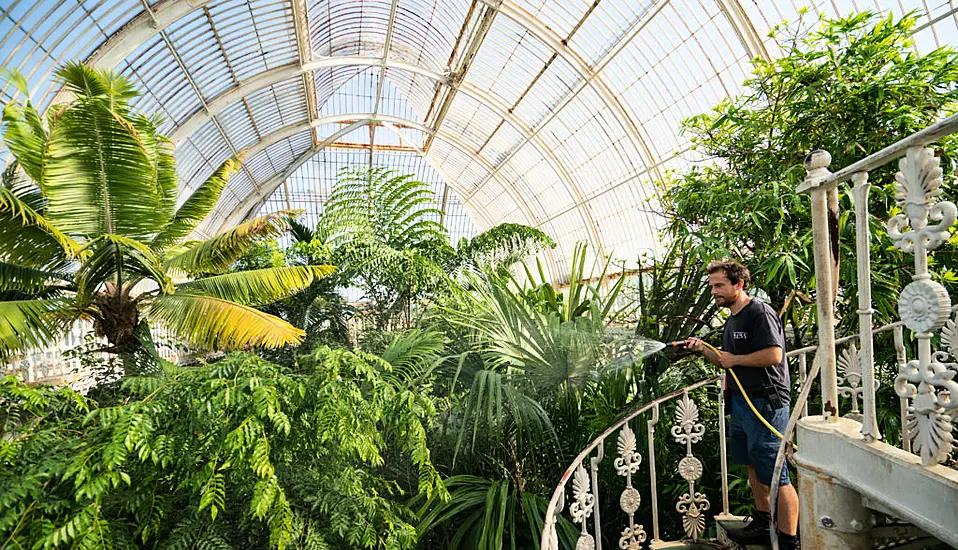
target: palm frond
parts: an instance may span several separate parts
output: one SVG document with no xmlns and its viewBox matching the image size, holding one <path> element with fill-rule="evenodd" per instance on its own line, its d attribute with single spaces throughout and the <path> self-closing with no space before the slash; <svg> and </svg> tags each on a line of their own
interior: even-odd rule
<svg viewBox="0 0 958 550">
<path fill-rule="evenodd" d="M 538 229 L 519 224 L 503 223 L 475 236 L 464 246 L 459 249 L 458 253 L 463 264 L 473 264 L 477 266 L 495 270 L 501 267 L 507 267 L 527 257 L 538 253 L 548 248 L 554 248 L 557 243 L 546 234 Z"/>
<path fill-rule="evenodd" d="M 14 159 L 2 172 L 2 185 L 27 206 L 37 212 L 42 214 L 46 201 L 40 189 L 21 167 Z"/>
<path fill-rule="evenodd" d="M 312 241 L 317 235 L 316 231 L 314 231 L 294 217 L 291 216 L 286 219 L 290 227 L 290 234 L 296 242 L 308 243 Z"/>
<path fill-rule="evenodd" d="M 382 353 L 382 358 L 393 366 L 392 374 L 405 379 L 404 381 L 417 380 L 428 374 L 437 363 L 445 346 L 445 339 L 442 333 L 429 330 L 414 329 L 403 333 L 397 334 Z"/>
<path fill-rule="evenodd" d="M 162 293 L 170 293 L 174 290 L 172 282 L 159 259 L 148 246 L 132 239 L 117 235 L 103 235 L 93 241 L 84 249 L 91 253 L 77 273 L 78 291 L 78 301 L 85 304 L 94 293 L 106 282 L 115 283 L 118 279 L 123 282 L 129 282 L 136 279 L 148 279 L 158 284 Z"/>
<path fill-rule="evenodd" d="M 81 256 L 81 245 L 56 227 L 19 198 L 9 189 L 0 186 L 0 257 L 12 262 L 33 267 L 44 266 L 61 262 L 69 258 Z"/>
<path fill-rule="evenodd" d="M 76 317 L 68 312 L 72 300 L 60 298 L 43 300 L 0 301 L 0 358 L 5 360 L 18 353 L 47 346 L 55 341 Z"/>
<path fill-rule="evenodd" d="M 472 385 L 467 396 L 457 437 L 453 462 L 463 452 L 474 452 L 480 445 L 503 438 L 514 438 L 521 444 L 527 440 L 540 444 L 548 443 L 550 437 L 555 440 L 555 431 L 548 414 L 538 402 L 518 389 L 506 375 L 492 370 L 485 369 L 477 372 L 473 378 Z"/>
<path fill-rule="evenodd" d="M 34 182 L 41 184 L 44 179 L 45 169 L 44 163 L 49 145 L 49 137 L 40 115 L 29 100 L 29 94 L 25 94 L 28 99 L 25 106 L 13 101 L 4 106 L 2 118 L 4 126 L 4 142 L 14 156 L 18 163 Z"/>
<path fill-rule="evenodd" d="M 251 306 L 267 304 L 286 298 L 308 287 L 314 279 L 326 276 L 334 272 L 335 268 L 331 266 L 294 266 L 253 270 L 208 277 L 177 285 L 177 292 L 182 293 L 209 296 Z"/>
<path fill-rule="evenodd" d="M 279 236 L 288 230 L 287 211 L 281 211 L 259 217 L 239 225 L 207 240 L 188 244 L 185 251 L 177 253 L 167 258 L 164 264 L 169 268 L 189 273 L 222 273 L 228 269 L 254 244 L 262 239 Z"/>
<path fill-rule="evenodd" d="M 237 349 L 255 346 L 277 348 L 300 343 L 305 335 L 303 331 L 278 318 L 244 305 L 213 297 L 184 294 L 160 295 L 150 302 L 147 311 L 149 317 L 163 324 L 180 337 L 192 344 L 207 349 Z"/>
<path fill-rule="evenodd" d="M 108 71 L 96 70 L 78 63 L 71 63 L 57 70 L 57 77 L 79 97 L 59 113 L 51 125 L 46 153 L 43 157 L 44 172 L 38 183 L 48 199 L 46 217 L 66 233 L 94 237 L 104 233 L 118 234 L 140 239 L 150 237 L 169 221 L 169 212 L 157 211 L 157 205 L 164 203 L 168 181 L 157 182 L 159 172 L 168 179 L 169 169 L 160 170 L 158 163 L 169 164 L 168 146 L 159 145 L 163 140 L 156 137 L 156 129 L 148 119 L 129 114 L 125 99 L 133 96 L 132 88 L 122 76 Z"/>
<path fill-rule="evenodd" d="M 222 163 L 212 175 L 195 190 L 176 212 L 171 221 L 154 240 L 152 246 L 156 249 L 162 249 L 186 236 L 203 221 L 216 204 L 231 175 L 236 171 L 238 164 L 236 159 L 230 158 Z"/>
<path fill-rule="evenodd" d="M 68 62 L 61 66 L 55 71 L 55 75 L 68 91 L 83 99 L 91 99 L 101 97 L 107 97 L 117 102 L 120 106 L 124 106 L 131 99 L 135 98 L 138 94 L 130 82 L 118 72 L 105 69 L 97 69 L 81 62 Z"/>
<path fill-rule="evenodd" d="M 23 266 L 17 264 L 0 261 L 0 292 L 16 291 L 31 294 L 41 292 L 48 289 L 53 283 L 70 284 L 66 274 Z"/>
</svg>

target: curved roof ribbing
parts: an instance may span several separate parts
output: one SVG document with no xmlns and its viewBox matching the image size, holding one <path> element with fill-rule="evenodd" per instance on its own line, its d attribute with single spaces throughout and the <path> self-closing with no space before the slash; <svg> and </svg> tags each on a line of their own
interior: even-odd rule
<svg viewBox="0 0 958 550">
<path fill-rule="evenodd" d="M 561 243 L 550 259 L 562 275 L 575 241 L 590 240 L 595 251 L 633 261 L 640 250 L 658 250 L 655 182 L 667 168 L 680 167 L 694 160 L 678 130 L 680 121 L 737 92 L 748 71 L 748 59 L 777 55 L 767 35 L 774 23 L 794 19 L 800 6 L 830 17 L 863 10 L 916 11 L 922 16 L 915 40 L 920 51 L 958 42 L 958 7 L 946 0 L 818 0 L 813 2 L 757 0 L 145 0 L 0 0 L 0 66 L 19 68 L 28 78 L 34 102 L 44 108 L 56 100 L 51 71 L 59 62 L 77 58 L 122 71 L 143 91 L 135 107 L 165 115 L 163 130 L 177 142 L 179 174 L 185 193 L 194 188 L 226 157 L 245 149 L 245 167 L 231 180 L 213 216 L 200 231 L 209 234 L 257 213 L 298 169 L 324 148 L 367 146 L 369 163 L 421 154 L 453 190 L 480 230 L 508 220 L 540 227 Z M 9 99 L 8 89 L 0 91 L 0 102 Z"/>
</svg>

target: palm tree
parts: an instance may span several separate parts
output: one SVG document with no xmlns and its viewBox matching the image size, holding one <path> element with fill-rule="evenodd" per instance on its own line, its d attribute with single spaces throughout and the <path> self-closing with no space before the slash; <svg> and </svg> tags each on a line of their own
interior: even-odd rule
<svg viewBox="0 0 958 550">
<path fill-rule="evenodd" d="M 238 162 L 229 158 L 177 208 L 177 187 L 172 141 L 158 133 L 159 120 L 131 110 L 128 102 L 138 94 L 126 79 L 115 73 L 72 62 L 56 70 L 57 79 L 75 96 L 69 104 L 53 106 L 43 119 L 31 103 L 10 102 L 3 108 L 4 142 L 16 160 L 4 173 L 0 196 L 0 358 L 50 344 L 79 318 L 93 319 L 96 334 L 109 342 L 101 351 L 120 355 L 128 369 L 156 356 L 149 331 L 151 322 L 159 323 L 190 344 L 205 349 L 230 349 L 258 346 L 274 348 L 299 342 L 305 334 L 288 323 L 251 307 L 286 297 L 333 270 L 328 266 L 292 266 L 233 273 L 225 272 L 256 240 L 282 234 L 288 227 L 284 212 L 257 218 L 203 241 L 186 239 L 213 208 Z M 25 80 L 15 73 L 10 79 L 29 98 Z"/>
</svg>

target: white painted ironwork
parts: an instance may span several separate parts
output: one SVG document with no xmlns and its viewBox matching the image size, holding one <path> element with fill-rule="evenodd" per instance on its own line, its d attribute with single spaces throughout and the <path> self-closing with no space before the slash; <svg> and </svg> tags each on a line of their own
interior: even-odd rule
<svg viewBox="0 0 958 550">
<path fill-rule="evenodd" d="M 596 493 L 596 478 L 591 478 L 584 465 L 586 460 L 595 453 L 596 460 L 590 462 L 596 469 L 603 456 L 599 450 L 611 436 L 618 437 L 618 452 L 612 466 L 618 474 L 627 476 L 627 487 L 633 474 L 637 473 L 641 464 L 634 435 L 629 436 L 625 429 L 630 421 L 645 413 L 651 413 L 647 423 L 649 448 L 649 473 L 651 485 L 653 532 L 653 545 L 660 541 L 654 446 L 654 428 L 659 419 L 659 408 L 662 403 L 688 396 L 689 391 L 714 385 L 720 377 L 711 377 L 659 398 L 632 412 L 606 430 L 582 451 L 564 473 L 551 498 L 545 514 L 545 521 L 540 540 L 540 548 L 554 550 L 558 548 L 556 522 L 565 500 L 566 485 L 572 481 L 573 495 L 569 509 L 573 522 L 582 523 L 582 531 L 578 540 L 581 545 L 576 548 L 598 548 L 599 541 L 588 532 L 586 519 L 593 516 L 597 506 Z M 635 548 L 643 542 L 644 526 L 635 525 L 634 521 L 620 535 L 620 543 L 626 544 L 625 549 Z M 636 495 L 627 490 L 620 495 L 620 505 L 626 512 L 630 509 L 637 510 L 641 500 Z M 681 436 L 687 435 L 692 440 L 699 441 L 704 434 L 704 427 L 695 420 L 687 430 L 680 424 Z M 692 502 L 697 511 L 708 510 L 708 505 L 700 493 L 693 493 Z M 689 413 L 685 416 L 691 418 L 689 406 L 680 404 Z"/>
<path fill-rule="evenodd" d="M 718 390 L 719 432 L 720 462 L 723 505 L 722 510 L 723 515 L 729 515 L 730 510 L 729 501 L 728 478 L 727 455 L 726 426 L 725 410 L 726 410 L 724 389 L 726 381 L 726 375 L 722 373 L 717 383 Z"/>
<path fill-rule="evenodd" d="M 867 172 L 860 172 L 852 176 L 856 223 L 856 247 L 858 294 L 859 294 L 858 307 L 861 355 L 852 366 L 846 363 L 844 371 L 845 380 L 849 385 L 841 389 L 844 395 L 852 395 L 854 413 L 858 412 L 858 397 L 862 392 L 859 385 L 870 389 L 863 394 L 862 434 L 867 441 L 882 439 L 878 426 L 874 392 L 878 389 L 878 383 L 875 378 L 874 365 L 872 322 L 874 311 L 871 306 L 870 237 L 868 202 L 870 184 Z M 852 343 L 849 349 L 857 351 Z M 850 366 L 852 371 L 847 371 Z"/>
<path fill-rule="evenodd" d="M 929 277 L 926 254 L 946 241 L 958 213 L 954 203 L 947 201 L 935 202 L 941 193 L 942 173 L 940 162 L 931 148 L 911 147 L 900 161 L 896 181 L 897 201 L 903 212 L 888 221 L 888 236 L 902 250 L 913 254 L 915 259 L 915 273 L 912 281 L 902 290 L 899 301 L 899 312 L 906 327 L 917 333 L 918 358 L 910 361 L 901 368 L 895 382 L 896 393 L 901 397 L 910 399 L 905 426 L 914 451 L 921 456 L 923 465 L 939 464 L 946 459 L 952 448 L 953 439 L 951 417 L 945 412 L 957 406 L 951 395 L 958 395 L 958 383 L 952 380 L 958 370 L 958 365 L 948 362 L 948 353 L 932 350 L 931 341 L 934 332 L 946 325 L 951 309 L 950 297 L 944 287 Z"/>
<path fill-rule="evenodd" d="M 629 517 L 628 526 L 622 531 L 619 541 L 619 548 L 625 550 L 639 550 L 641 543 L 646 541 L 647 535 L 642 525 L 636 525 L 634 515 L 641 503 L 641 495 L 632 485 L 632 475 L 638 471 L 642 457 L 637 451 L 636 436 L 627 423 L 619 433 L 617 444 L 618 456 L 614 462 L 614 467 L 617 474 L 626 477 L 626 486 L 621 495 L 619 501 L 620 507 Z"/>
<path fill-rule="evenodd" d="M 95 372 L 85 365 L 82 359 L 83 355 L 96 355 L 105 365 L 113 356 L 109 354 L 83 349 L 88 343 L 88 338 L 93 338 L 93 323 L 88 320 L 78 320 L 57 342 L 44 349 L 30 351 L 14 357 L 8 363 L 0 365 L 0 376 L 13 375 L 30 384 L 66 385 L 84 394 L 96 383 Z M 172 335 L 163 329 L 153 329 L 153 337 L 158 355 L 165 360 L 176 363 L 180 360 L 182 350 L 178 348 Z M 107 344 L 104 340 L 94 338 L 94 343 L 99 342 L 104 348 Z"/>
<path fill-rule="evenodd" d="M 855 344 L 851 343 L 841 354 L 838 358 L 839 380 L 840 384 L 844 381 L 844 385 L 838 385 L 839 394 L 845 397 L 850 397 L 852 404 L 851 410 L 849 416 L 854 415 L 860 420 L 862 416 L 859 406 L 859 401 L 864 392 L 862 384 L 862 359 Z"/>
<path fill-rule="evenodd" d="M 595 546 L 595 539 L 589 534 L 586 520 L 594 512 L 594 497 L 591 493 L 590 484 L 590 476 L 580 462 L 573 477 L 573 501 L 569 508 L 570 514 L 573 522 L 581 524 L 581 533 L 576 545 L 576 550 L 593 550 Z"/>
<path fill-rule="evenodd" d="M 703 466 L 700 460 L 692 454 L 692 445 L 701 441 L 705 430 L 704 425 L 699 422 L 699 414 L 697 406 L 686 390 L 681 401 L 677 403 L 675 424 L 671 430 L 671 434 L 677 443 L 686 445 L 686 456 L 681 459 L 678 466 L 678 472 L 689 484 L 689 491 L 682 495 L 676 505 L 676 510 L 683 515 L 683 527 L 687 535 L 693 539 L 699 539 L 705 529 L 705 519 L 704 512 L 709 509 L 710 504 L 705 495 L 695 491 L 695 481 L 701 477 L 703 470 Z"/>
<path fill-rule="evenodd" d="M 815 267 L 819 351 L 818 355 L 821 367 L 822 404 L 824 418 L 835 420 L 838 415 L 837 367 L 836 363 L 834 298 L 836 285 L 834 278 L 837 259 L 832 256 L 833 245 L 837 248 L 837 243 L 833 243 L 830 234 L 830 215 L 834 215 L 837 225 L 837 213 L 831 213 L 829 206 L 829 195 L 836 183 L 830 183 L 832 174 L 828 169 L 832 157 L 827 151 L 816 150 L 809 153 L 804 162 L 807 173 L 804 183 L 797 188 L 799 192 L 808 191 L 811 196 L 812 224 Z"/>
<path fill-rule="evenodd" d="M 656 402 L 652 408 L 651 418 L 647 422 L 649 469 L 651 492 L 652 517 L 653 521 L 653 541 L 660 541 L 660 537 L 658 508 L 657 477 L 655 456 L 654 437 L 655 427 L 659 420 L 659 404 Z"/>
</svg>

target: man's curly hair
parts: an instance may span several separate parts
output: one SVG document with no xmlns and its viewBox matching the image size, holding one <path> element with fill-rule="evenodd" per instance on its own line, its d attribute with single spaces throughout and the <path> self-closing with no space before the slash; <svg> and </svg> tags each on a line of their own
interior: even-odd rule
<svg viewBox="0 0 958 550">
<path fill-rule="evenodd" d="M 738 262 L 731 260 L 724 260 L 720 261 L 713 261 L 708 265 L 707 270 L 709 275 L 722 270 L 733 285 L 737 284 L 739 281 L 743 281 L 743 290 L 748 288 L 750 283 L 750 276 L 748 268 Z"/>
</svg>

